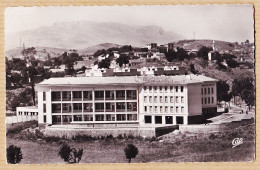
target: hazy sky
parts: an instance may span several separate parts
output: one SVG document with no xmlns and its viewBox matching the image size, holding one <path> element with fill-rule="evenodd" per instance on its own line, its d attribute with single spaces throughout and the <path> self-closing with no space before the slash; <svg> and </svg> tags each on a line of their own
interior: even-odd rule
<svg viewBox="0 0 260 170">
<path fill-rule="evenodd" d="M 188 39 L 193 39 L 193 32 L 195 32 L 195 39 L 209 39 L 222 40 L 234 42 L 236 41 L 241 42 L 249 38 L 250 42 L 254 41 L 254 32 L 253 7 L 250 5 L 207 5 L 201 6 L 197 5 L 191 6 L 177 5 L 179 6 L 102 6 L 58 7 L 11 7 L 6 9 L 5 22 L 5 28 L 7 33 L 20 31 L 30 29 L 34 29 L 43 26 L 50 26 L 56 22 L 69 21 L 86 20 L 104 22 L 116 22 L 135 25 L 156 25 L 160 26 L 165 30 L 184 35 Z"/>
</svg>

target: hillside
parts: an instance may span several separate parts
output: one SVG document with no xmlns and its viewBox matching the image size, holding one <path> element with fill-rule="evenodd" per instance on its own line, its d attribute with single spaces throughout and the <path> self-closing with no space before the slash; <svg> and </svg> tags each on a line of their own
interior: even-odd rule
<svg viewBox="0 0 260 170">
<path fill-rule="evenodd" d="M 35 47 L 35 48 L 37 52 L 35 57 L 38 59 L 44 60 L 48 57 L 48 53 L 51 58 L 59 56 L 61 54 L 66 51 L 70 51 L 66 49 L 55 48 L 45 47 Z M 13 48 L 15 49 L 8 50 L 5 52 L 5 56 L 10 59 L 12 57 L 16 57 L 21 56 L 19 57 L 23 58 L 21 55 L 21 50 L 22 52 L 23 48 Z"/>
<path fill-rule="evenodd" d="M 121 47 L 121 45 L 109 43 L 102 43 L 104 44 L 100 44 L 88 47 L 89 48 L 81 49 L 77 50 L 80 55 L 91 55 L 97 51 L 97 50 L 104 49 L 106 50 L 113 47 Z"/>
<path fill-rule="evenodd" d="M 166 43 L 182 39 L 185 37 L 176 33 L 164 30 L 161 27 L 152 25 L 148 26 L 139 26 L 127 25 L 119 23 L 105 22 L 79 21 L 74 22 L 64 22 L 56 23 L 51 26 L 46 27 L 41 27 L 37 29 L 30 30 L 14 33 L 6 34 L 6 50 L 10 49 L 15 48 L 19 45 L 20 39 L 24 42 L 26 46 L 39 46 L 59 48 L 66 49 L 83 49 L 97 44 L 108 43 L 113 43 L 117 44 L 139 46 L 143 46 L 147 43 L 155 42 L 160 43 Z"/>
<path fill-rule="evenodd" d="M 177 46 L 182 46 L 186 49 L 197 49 L 199 50 L 202 46 L 211 47 L 212 47 L 213 41 L 214 40 L 181 40 L 176 43 Z M 230 42 L 215 40 L 214 39 L 215 49 L 218 50 L 222 50 L 226 51 L 233 50 L 234 48 L 234 44 Z"/>
</svg>

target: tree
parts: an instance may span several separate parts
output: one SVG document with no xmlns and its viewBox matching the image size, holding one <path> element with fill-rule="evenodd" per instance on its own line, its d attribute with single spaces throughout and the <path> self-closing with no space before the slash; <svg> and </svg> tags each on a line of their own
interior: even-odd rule
<svg viewBox="0 0 260 170">
<path fill-rule="evenodd" d="M 203 58 L 204 60 L 208 60 L 208 53 L 213 50 L 210 46 L 210 48 L 208 47 L 203 46 L 203 47 L 200 48 L 197 54 L 197 57 Z"/>
<path fill-rule="evenodd" d="M 198 72 L 195 68 L 194 64 L 190 64 L 190 70 L 193 74 L 197 74 Z"/>
<path fill-rule="evenodd" d="M 128 158 L 128 163 L 131 163 L 131 159 L 136 157 L 139 152 L 138 148 L 134 145 L 132 144 L 128 144 L 124 149 L 125 154 L 126 158 L 127 160 Z"/>
<path fill-rule="evenodd" d="M 104 59 L 99 62 L 98 63 L 98 68 L 109 68 L 110 66 L 110 59 L 108 58 L 106 58 Z"/>
<path fill-rule="evenodd" d="M 10 164 L 16 164 L 18 163 L 23 159 L 22 154 L 21 148 L 17 147 L 13 145 L 12 145 L 8 147 L 6 151 L 7 153 L 7 162 Z"/>
<path fill-rule="evenodd" d="M 58 155 L 66 162 L 69 163 L 79 163 L 82 157 L 83 153 L 83 149 L 78 149 L 72 148 L 66 144 L 63 144 L 60 148 Z"/>
<path fill-rule="evenodd" d="M 128 64 L 129 62 L 129 57 L 125 55 L 121 54 L 123 55 L 120 55 L 120 57 L 116 59 L 116 61 L 119 65 L 121 68 L 123 65 L 124 64 Z"/>
<path fill-rule="evenodd" d="M 229 60 L 226 60 L 227 64 L 230 68 L 235 68 L 239 65 L 238 64 L 235 60 L 231 59 L 227 59 Z"/>
<path fill-rule="evenodd" d="M 230 97 L 228 92 L 230 88 L 229 84 L 226 83 L 228 82 L 221 80 L 217 82 L 217 101 L 219 102 L 223 101 L 228 102 L 230 101 Z"/>
<path fill-rule="evenodd" d="M 247 105 L 249 109 L 250 112 L 250 108 L 255 105 L 255 94 L 254 90 L 251 89 L 251 90 L 246 89 L 242 91 L 241 97 L 244 101 L 245 99 L 245 102 Z"/>
</svg>

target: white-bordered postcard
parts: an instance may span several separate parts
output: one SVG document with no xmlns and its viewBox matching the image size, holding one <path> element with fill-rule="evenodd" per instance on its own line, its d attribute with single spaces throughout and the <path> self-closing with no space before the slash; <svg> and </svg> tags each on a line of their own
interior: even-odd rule
<svg viewBox="0 0 260 170">
<path fill-rule="evenodd" d="M 67 164 L 90 163 L 139 163 L 162 162 L 251 162 L 255 160 L 255 50 L 254 27 L 254 9 L 252 5 L 188 5 L 94 6 L 8 7 L 5 11 L 5 55 L 6 77 L 6 159 L 8 164 Z"/>
</svg>

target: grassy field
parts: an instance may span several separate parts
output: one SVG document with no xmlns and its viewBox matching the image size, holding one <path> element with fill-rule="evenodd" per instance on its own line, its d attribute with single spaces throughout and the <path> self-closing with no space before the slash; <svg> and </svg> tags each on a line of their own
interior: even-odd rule
<svg viewBox="0 0 260 170">
<path fill-rule="evenodd" d="M 94 139 L 84 140 L 76 139 L 72 140 L 60 139 L 47 140 L 47 138 L 38 137 L 38 139 L 30 136 L 21 138 L 21 135 L 25 136 L 28 135 L 28 130 L 26 133 L 22 131 L 16 134 L 11 132 L 7 136 L 7 146 L 11 145 L 15 145 L 21 148 L 23 155 L 22 164 L 44 164 L 65 163 L 58 155 L 59 148 L 64 142 L 76 148 L 81 148 L 84 150 L 82 159 L 79 163 L 125 163 L 126 161 L 124 153 L 124 148 L 128 143 L 132 143 L 139 148 L 139 153 L 136 158 L 131 160 L 133 163 L 158 162 L 188 162 L 231 161 L 254 161 L 255 148 L 254 135 L 254 124 L 249 121 L 244 122 L 225 124 L 225 131 L 206 134 L 178 133 L 174 132 L 160 137 L 156 139 L 130 138 L 126 139 L 109 138 L 101 140 Z M 242 144 L 232 149 L 232 140 L 235 138 L 243 138 L 243 144 Z"/>
</svg>

